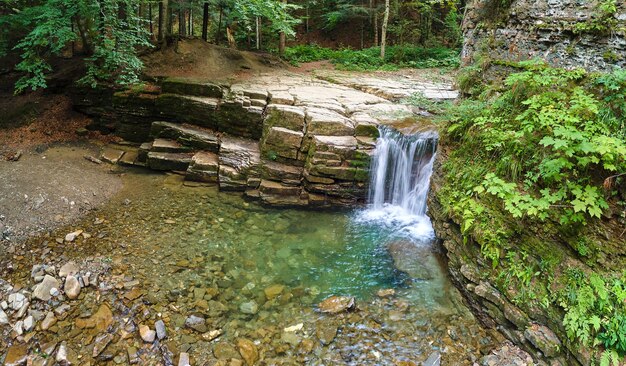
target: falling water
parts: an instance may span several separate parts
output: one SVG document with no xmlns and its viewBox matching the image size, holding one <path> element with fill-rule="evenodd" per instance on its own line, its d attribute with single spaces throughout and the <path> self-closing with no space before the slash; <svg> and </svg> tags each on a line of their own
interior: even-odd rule
<svg viewBox="0 0 626 366">
<path fill-rule="evenodd" d="M 376 147 L 376 153 L 370 169 L 369 209 L 363 214 L 363 218 L 370 220 L 377 220 L 388 226 L 397 227 L 398 234 L 407 234 L 415 239 L 422 240 L 432 239 L 434 235 L 430 219 L 426 215 L 429 184 L 434 162 L 437 142 L 437 134 L 433 132 L 422 133 L 408 136 L 386 127 L 380 127 L 380 135 Z"/>
</svg>

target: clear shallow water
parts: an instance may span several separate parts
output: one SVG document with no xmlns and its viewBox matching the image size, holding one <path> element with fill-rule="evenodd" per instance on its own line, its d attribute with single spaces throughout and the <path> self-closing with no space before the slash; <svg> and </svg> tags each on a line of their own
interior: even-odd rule
<svg viewBox="0 0 626 366">
<path fill-rule="evenodd" d="M 80 305 L 75 307 L 55 341 L 66 339 L 70 347 L 80 350 L 97 336 L 91 330 L 74 328 L 72 318 L 95 312 L 101 302 L 109 305 L 120 327 L 126 327 L 130 315 L 136 324 L 153 324 L 158 319 L 163 319 L 169 332 L 168 347 L 174 354 L 187 349 L 196 364 L 210 363 L 224 354 L 223 348 L 236 347 L 238 338 L 248 338 L 256 344 L 265 364 L 300 364 L 393 365 L 400 361 L 421 362 L 435 351 L 441 352 L 444 365 L 471 365 L 491 339 L 465 307 L 430 246 L 432 231 L 423 216 L 412 216 L 388 207 L 339 212 L 327 212 L 264 208 L 254 203 L 244 201 L 240 195 L 220 192 L 214 187 L 185 187 L 180 176 L 164 176 L 133 170 L 124 175 L 124 190 L 109 204 L 92 214 L 81 224 L 61 230 L 52 237 L 61 237 L 71 230 L 79 228 L 93 235 L 92 239 L 76 244 L 77 251 L 68 251 L 66 245 L 51 244 L 67 258 L 81 263 L 95 260 L 110 264 L 110 274 L 103 276 L 102 281 L 118 285 L 94 298 L 95 291 L 87 291 Z M 351 295 L 356 297 L 358 311 L 336 315 L 320 314 L 315 305 L 329 295 Z M 145 364 L 161 364 L 158 350 L 137 338 L 114 339 L 111 352 L 125 353 L 129 345 L 144 350 Z M 192 314 L 204 316 L 209 331 L 219 329 L 223 335 L 214 340 L 207 340 L 205 334 L 185 327 L 185 319 Z M 127 299 L 128 290 L 119 284 L 133 280 L 138 280 L 141 296 L 132 300 Z M 276 285 L 285 287 L 275 299 L 266 298 L 265 289 Z M 397 294 L 390 298 L 378 298 L 376 291 L 393 287 Z M 243 312 L 240 306 L 251 302 L 259 306 L 254 315 Z M 303 323 L 302 330 L 289 334 L 282 329 Z M 329 328 L 334 335 L 329 343 L 319 342 Z M 105 219 L 103 224 L 94 224 L 95 218 Z"/>
</svg>

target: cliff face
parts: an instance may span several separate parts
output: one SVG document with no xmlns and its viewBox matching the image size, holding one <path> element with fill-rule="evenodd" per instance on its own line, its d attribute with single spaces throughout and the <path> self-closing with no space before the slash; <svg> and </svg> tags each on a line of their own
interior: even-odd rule
<svg viewBox="0 0 626 366">
<path fill-rule="evenodd" d="M 615 66 L 626 67 L 626 2 L 601 0 L 592 1 L 576 0 L 513 0 L 508 8 L 501 5 L 504 1 L 498 0 L 474 0 L 469 2 L 463 23 L 464 43 L 462 55 L 464 63 L 470 63 L 483 56 L 493 59 L 508 61 L 517 61 L 535 58 L 544 59 L 552 65 L 562 67 L 583 67 L 589 70 L 609 71 Z"/>
<path fill-rule="evenodd" d="M 523 289 L 512 286 L 502 286 L 502 280 L 492 266 L 491 261 L 483 257 L 480 245 L 470 238 L 464 240 L 459 224 L 449 217 L 440 203 L 437 196 L 444 179 L 440 162 L 446 158 L 439 155 L 432 179 L 428 203 L 428 210 L 437 236 L 445 248 L 451 280 L 464 296 L 468 305 L 476 316 L 486 327 L 496 329 L 508 339 L 531 355 L 538 365 L 573 366 L 590 364 L 589 354 L 586 350 L 569 343 L 562 325 L 562 312 L 555 308 L 546 308 L 519 301 L 519 294 Z M 567 250 L 558 244 L 546 241 L 545 245 L 567 257 Z M 529 227 L 529 236 L 535 235 Z"/>
</svg>

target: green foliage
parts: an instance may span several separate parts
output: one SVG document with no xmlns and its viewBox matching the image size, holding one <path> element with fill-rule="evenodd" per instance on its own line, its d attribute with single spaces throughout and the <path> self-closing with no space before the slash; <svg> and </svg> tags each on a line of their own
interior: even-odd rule
<svg viewBox="0 0 626 366">
<path fill-rule="evenodd" d="M 574 27 L 573 31 L 578 34 L 588 33 L 598 35 L 606 35 L 615 30 L 618 24 L 618 21 L 616 17 L 618 0 L 600 0 L 595 6 L 595 12 L 587 21 L 578 23 Z"/>
<path fill-rule="evenodd" d="M 391 70 L 403 67 L 418 68 L 445 67 L 458 67 L 459 63 L 458 51 L 445 48 L 433 48 L 429 49 L 411 46 L 391 46 L 387 48 L 384 60 L 380 58 L 380 48 L 376 47 L 360 50 L 343 49 L 335 50 L 314 45 L 299 45 L 292 47 L 288 47 L 285 52 L 285 59 L 293 64 L 323 60 L 329 60 L 341 69 L 361 71 L 368 70 Z"/>
<path fill-rule="evenodd" d="M 491 102 L 492 106 L 482 111 L 478 115 L 453 121 L 447 131 L 454 136 L 462 136 L 463 142 L 488 154 L 492 162 L 490 170 L 473 190 L 478 195 L 490 194 L 502 201 L 504 209 L 514 218 L 532 217 L 543 221 L 549 217 L 557 219 L 563 224 L 585 223 L 592 218 L 598 218 L 608 206 L 597 178 L 626 170 L 626 143 L 623 138 L 622 122 L 615 112 L 620 112 L 624 106 L 620 100 L 613 107 L 602 101 L 607 92 L 600 81 L 580 70 L 566 70 L 550 68 L 542 64 L 525 63 L 526 71 L 511 75 L 506 81 L 506 90 Z"/>
<path fill-rule="evenodd" d="M 576 340 L 587 346 L 595 346 L 600 345 L 606 350 L 601 357 L 601 364 L 605 364 L 609 361 L 614 361 L 626 355 L 626 274 L 615 278 L 604 278 L 597 274 L 593 273 L 589 276 L 577 269 L 572 269 L 566 274 L 567 280 L 565 287 L 558 293 L 557 301 L 566 311 L 563 322 L 567 334 L 572 340 Z"/>
<path fill-rule="evenodd" d="M 601 365 L 617 364 L 626 354 L 626 277 L 602 277 L 598 274 L 588 275 L 578 270 L 572 270 L 553 287 L 553 270 L 540 264 L 529 255 L 535 248 L 514 251 L 516 236 L 528 226 L 543 228 L 553 234 L 578 232 L 582 224 L 596 222 L 606 208 L 621 197 L 605 179 L 619 179 L 626 170 L 626 74 L 622 69 L 606 74 L 552 68 L 538 62 L 524 62 L 514 66 L 520 71 L 510 75 L 502 85 L 491 86 L 489 94 L 483 92 L 478 99 L 465 101 L 447 112 L 450 121 L 441 135 L 441 141 L 453 149 L 443 168 L 445 180 L 437 193 L 443 209 L 460 224 L 464 240 L 479 243 L 483 256 L 498 268 L 498 284 L 504 288 L 515 287 L 515 303 L 534 303 L 544 306 L 554 304 L 565 309 L 564 327 L 571 340 L 585 346 L 596 347 Z M 601 250 L 593 239 L 579 236 L 567 242 L 587 262 L 593 261 Z"/>
</svg>

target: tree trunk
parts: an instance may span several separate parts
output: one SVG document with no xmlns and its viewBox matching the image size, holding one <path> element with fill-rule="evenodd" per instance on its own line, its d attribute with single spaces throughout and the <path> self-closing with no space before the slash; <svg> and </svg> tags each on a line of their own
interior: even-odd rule
<svg viewBox="0 0 626 366">
<path fill-rule="evenodd" d="M 164 36 L 164 27 L 165 23 L 164 14 L 163 2 L 162 1 L 158 3 L 158 34 L 157 38 L 159 43 L 163 42 Z"/>
<path fill-rule="evenodd" d="M 208 29 L 209 8 L 209 3 L 205 1 L 204 6 L 203 12 L 202 33 L 202 39 L 205 41 L 209 40 L 208 39 L 208 33 L 207 35 Z"/>
<path fill-rule="evenodd" d="M 261 45 L 261 30 L 260 17 L 256 17 L 256 49 L 259 50 Z"/>
<path fill-rule="evenodd" d="M 386 35 L 389 17 L 390 7 L 390 0 L 385 0 L 385 9 L 382 27 L 381 32 L 381 59 L 384 59 L 385 57 L 386 39 Z"/>
<path fill-rule="evenodd" d="M 219 19 L 218 24 L 218 28 L 216 36 L 216 44 L 218 44 L 219 46 L 220 41 L 222 22 L 223 13 L 223 9 L 224 8 L 220 7 Z"/>
<path fill-rule="evenodd" d="M 192 38 L 193 36 L 193 10 L 191 7 L 189 11 L 188 28 L 188 33 Z"/>
<path fill-rule="evenodd" d="M 185 12 L 183 9 L 179 9 L 178 15 L 179 21 L 179 38 L 184 37 L 186 34 L 186 19 Z"/>
<path fill-rule="evenodd" d="M 279 37 L 279 56 L 281 57 L 284 55 L 286 46 L 286 36 L 284 32 L 280 32 Z M 285 4 L 287 4 L 287 0 L 283 0 L 281 1 Z"/>
<path fill-rule="evenodd" d="M 373 7 L 373 19 L 374 39 L 374 45 L 376 48 L 379 44 L 378 17 L 378 13 L 377 2 L 378 1 L 374 0 L 372 1 Z"/>
<path fill-rule="evenodd" d="M 149 25 L 149 29 L 151 37 L 153 40 L 154 34 L 153 24 L 152 13 L 152 3 L 149 3 L 148 6 L 148 11 Z"/>
</svg>

